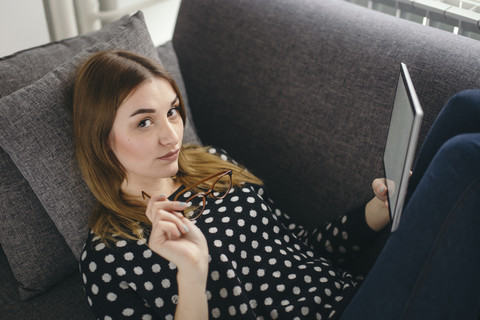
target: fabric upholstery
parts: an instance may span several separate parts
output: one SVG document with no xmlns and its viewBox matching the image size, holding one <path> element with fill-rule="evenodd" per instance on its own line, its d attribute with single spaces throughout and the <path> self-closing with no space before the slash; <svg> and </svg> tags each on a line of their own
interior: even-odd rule
<svg viewBox="0 0 480 320">
<path fill-rule="evenodd" d="M 8 154 L 0 147 L 0 193 L 2 197 L 0 204 L 0 242 L 9 259 L 14 274 L 19 284 L 20 296 L 24 299 L 37 295 L 56 282 L 63 278 L 77 268 L 77 262 L 64 240 L 49 217 L 27 181 L 18 170 Z M 128 17 L 124 17 L 95 32 L 58 42 L 51 43 L 19 52 L 0 59 L 0 97 L 8 95 L 25 86 L 29 85 L 43 76 L 57 66 L 98 41 L 103 41 L 123 25 L 128 22 Z"/>
<path fill-rule="evenodd" d="M 105 37 L 105 41 L 81 53 L 71 60 L 61 65 L 36 82 L 0 99 L 1 146 L 8 154 L 34 191 L 29 193 L 27 184 L 13 171 L 5 182 L 9 203 L 5 203 L 9 210 L 2 211 L 2 243 L 13 270 L 21 284 L 22 298 L 28 298 L 40 292 L 72 271 L 76 268 L 76 262 L 69 250 L 78 259 L 86 234 L 86 221 L 94 199 L 83 182 L 74 161 L 71 131 L 71 86 L 76 66 L 79 60 L 95 51 L 114 48 L 120 48 L 132 50 L 148 56 L 159 61 L 158 55 L 146 27 L 142 14 L 138 13 L 125 21 Z M 34 193 L 40 201 L 33 198 L 23 203 L 22 195 Z M 59 231 L 68 246 L 56 233 L 55 228 Z M 41 209 L 42 205 L 48 216 Z M 47 241 L 53 239 L 53 244 Z"/>
<path fill-rule="evenodd" d="M 272 196 L 286 212 L 299 222 L 310 225 L 318 224 L 359 205 L 372 196 L 370 185 L 373 177 L 383 175 L 381 161 L 393 98 L 401 61 L 407 64 L 426 112 L 422 135 L 422 139 L 439 110 L 450 95 L 460 90 L 480 86 L 478 56 L 480 45 L 477 41 L 393 17 L 342 1 L 332 0 L 316 1 L 306 0 L 252 1 L 183 0 L 179 14 L 173 40 L 188 93 L 197 129 L 204 143 L 222 147 L 264 179 Z M 309 199 L 318 199 L 313 204 Z"/>
</svg>

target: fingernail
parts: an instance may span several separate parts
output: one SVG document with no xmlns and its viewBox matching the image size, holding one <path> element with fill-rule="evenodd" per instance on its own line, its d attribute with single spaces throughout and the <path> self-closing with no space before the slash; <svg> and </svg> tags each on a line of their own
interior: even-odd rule
<svg viewBox="0 0 480 320">
<path fill-rule="evenodd" d="M 183 227 L 186 232 L 189 232 L 189 229 L 184 223 Z"/>
<path fill-rule="evenodd" d="M 386 188 L 384 187 L 382 187 L 380 191 L 381 194 L 383 194 Z"/>
<path fill-rule="evenodd" d="M 179 204 L 182 206 L 187 206 L 187 203 L 185 202 L 180 202 Z"/>
</svg>

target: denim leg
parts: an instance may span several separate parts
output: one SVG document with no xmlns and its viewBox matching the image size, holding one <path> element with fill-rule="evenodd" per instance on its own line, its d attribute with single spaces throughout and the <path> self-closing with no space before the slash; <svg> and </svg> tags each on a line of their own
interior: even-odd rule
<svg viewBox="0 0 480 320">
<path fill-rule="evenodd" d="M 437 117 L 430 130 L 423 144 L 413 170 L 413 174 L 409 182 L 407 197 L 405 203 L 407 203 L 424 173 L 436 153 L 443 144 L 451 138 L 459 134 L 480 132 L 480 89 L 471 89 L 462 91 L 452 96 Z"/>
<path fill-rule="evenodd" d="M 458 135 L 444 144 L 434 156 L 405 209 L 398 230 L 391 235 L 373 268 L 343 314 L 342 319 L 478 319 L 480 308 L 480 133 Z"/>
</svg>

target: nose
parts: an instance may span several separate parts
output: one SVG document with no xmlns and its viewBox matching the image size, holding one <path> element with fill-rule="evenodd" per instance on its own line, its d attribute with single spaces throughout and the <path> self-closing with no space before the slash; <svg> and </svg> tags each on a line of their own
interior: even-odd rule
<svg viewBox="0 0 480 320">
<path fill-rule="evenodd" d="M 172 123 L 167 120 L 162 123 L 159 127 L 158 132 L 158 140 L 159 144 L 164 145 L 177 145 L 180 139 L 180 137 L 177 126 L 176 124 Z"/>
</svg>

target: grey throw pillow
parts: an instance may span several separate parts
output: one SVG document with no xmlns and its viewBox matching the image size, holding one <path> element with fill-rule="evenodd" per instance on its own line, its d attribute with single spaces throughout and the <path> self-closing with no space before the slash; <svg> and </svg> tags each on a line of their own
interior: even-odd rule
<svg viewBox="0 0 480 320">
<path fill-rule="evenodd" d="M 120 24 L 118 28 L 107 33 L 103 43 L 98 44 L 58 67 L 33 84 L 0 99 L 0 126 L 1 133 L 0 146 L 6 151 L 28 183 L 23 182 L 18 174 L 8 178 L 11 184 L 18 184 L 16 192 L 12 193 L 7 189 L 5 197 L 11 197 L 10 203 L 14 204 L 22 200 L 22 196 L 29 195 L 28 184 L 41 202 L 32 200 L 23 207 L 15 206 L 7 214 L 0 212 L 2 223 L 1 242 L 17 280 L 36 274 L 41 274 L 44 278 L 53 266 L 51 259 L 43 259 L 42 264 L 17 266 L 17 262 L 25 258 L 34 264 L 33 256 L 62 255 L 53 262 L 62 262 L 64 268 L 69 269 L 75 265 L 75 261 L 62 239 L 54 236 L 55 243 L 42 243 L 48 234 L 54 233 L 58 230 L 77 259 L 80 254 L 86 234 L 86 221 L 94 199 L 83 182 L 75 164 L 73 154 L 71 128 L 71 89 L 74 73 L 79 60 L 96 51 L 105 49 L 122 48 L 140 53 L 158 61 L 158 55 L 148 33 L 142 14 L 138 13 Z M 25 289 L 22 297 L 26 298 L 47 288 L 57 280 L 54 276 L 37 285 L 31 281 L 22 281 L 20 288 Z M 22 224 L 29 224 L 29 234 L 25 234 Z M 27 252 L 25 248 L 34 248 L 35 255 Z M 40 228 L 37 220 L 44 225 Z M 13 236 L 16 241 L 8 241 Z M 7 188 L 7 183 L 1 187 Z M 42 205 L 48 215 L 42 210 Z"/>
</svg>

